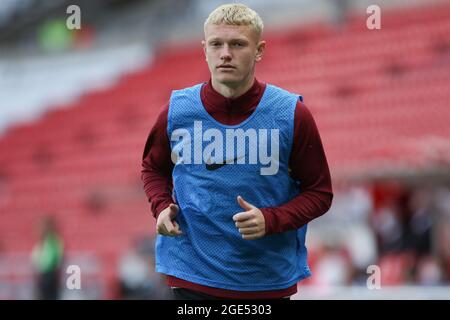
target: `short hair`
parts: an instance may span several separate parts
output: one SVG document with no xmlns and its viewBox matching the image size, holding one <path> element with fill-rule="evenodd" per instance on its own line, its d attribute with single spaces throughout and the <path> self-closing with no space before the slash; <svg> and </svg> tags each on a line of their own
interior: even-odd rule
<svg viewBox="0 0 450 320">
<path fill-rule="evenodd" d="M 260 16 L 253 10 L 247 6 L 243 4 L 237 3 L 233 3 L 229 4 L 225 4 L 218 7 L 210 13 L 204 24 L 205 31 L 208 24 L 213 24 L 217 25 L 224 24 L 228 25 L 249 26 L 256 32 L 259 38 L 261 37 L 263 30 L 263 22 Z"/>
</svg>

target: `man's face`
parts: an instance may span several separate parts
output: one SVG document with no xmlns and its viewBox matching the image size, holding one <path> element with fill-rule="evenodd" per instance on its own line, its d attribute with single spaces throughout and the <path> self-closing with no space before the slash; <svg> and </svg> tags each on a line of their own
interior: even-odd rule
<svg viewBox="0 0 450 320">
<path fill-rule="evenodd" d="M 205 40 L 202 42 L 211 76 L 214 81 L 218 82 L 231 87 L 236 87 L 244 83 L 253 77 L 254 71 L 255 63 L 261 60 L 265 46 L 265 41 L 259 41 L 257 33 L 249 26 L 240 26 L 221 24 L 220 25 L 208 24 L 205 30 Z"/>
</svg>

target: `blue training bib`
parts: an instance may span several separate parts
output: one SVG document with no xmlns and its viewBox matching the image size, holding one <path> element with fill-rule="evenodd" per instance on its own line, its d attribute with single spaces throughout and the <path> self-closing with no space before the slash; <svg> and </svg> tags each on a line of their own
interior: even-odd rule
<svg viewBox="0 0 450 320">
<path fill-rule="evenodd" d="M 236 213 L 244 211 L 238 204 L 236 199 L 239 194 L 248 202 L 260 208 L 279 206 L 294 198 L 299 192 L 297 184 L 289 175 L 288 164 L 293 141 L 294 117 L 297 101 L 302 97 L 268 84 L 260 102 L 253 114 L 240 124 L 232 126 L 223 125 L 209 115 L 202 104 L 200 94 L 202 83 L 192 87 L 173 92 L 170 101 L 167 132 L 171 142 L 172 158 L 175 165 L 173 172 L 173 195 L 180 208 L 176 220 L 184 234 L 177 237 L 157 236 L 156 247 L 156 271 L 202 285 L 230 290 L 249 291 L 260 291 L 284 289 L 295 284 L 300 280 L 310 275 L 305 244 L 307 225 L 299 229 L 271 235 L 255 240 L 243 240 L 232 218 Z"/>
</svg>

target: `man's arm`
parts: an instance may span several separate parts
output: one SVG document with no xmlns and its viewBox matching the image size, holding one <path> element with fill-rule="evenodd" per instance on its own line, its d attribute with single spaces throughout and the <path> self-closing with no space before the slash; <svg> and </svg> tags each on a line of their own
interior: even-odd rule
<svg viewBox="0 0 450 320">
<path fill-rule="evenodd" d="M 265 220 L 266 235 L 297 229 L 328 211 L 332 202 L 333 196 L 330 172 L 321 140 L 316 124 L 312 115 L 305 105 L 299 101 L 296 106 L 294 125 L 294 141 L 289 163 L 291 170 L 291 176 L 296 180 L 300 181 L 300 194 L 288 202 L 278 207 L 262 208 L 261 210 Z"/>
<path fill-rule="evenodd" d="M 141 177 L 144 184 L 144 190 L 151 204 L 151 209 L 154 217 L 158 219 L 158 215 L 165 209 L 168 208 L 173 201 L 172 196 L 172 171 L 174 166 L 171 159 L 171 152 L 169 140 L 167 134 L 167 121 L 169 102 L 163 108 L 156 121 L 147 139 L 143 155 Z"/>
</svg>

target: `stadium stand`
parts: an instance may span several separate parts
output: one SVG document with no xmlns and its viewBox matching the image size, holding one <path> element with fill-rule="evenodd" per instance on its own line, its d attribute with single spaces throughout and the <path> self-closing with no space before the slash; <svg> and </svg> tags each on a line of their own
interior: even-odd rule
<svg viewBox="0 0 450 320">
<path fill-rule="evenodd" d="M 192 45 L 188 47 L 167 46 L 160 49 L 153 62 L 141 70 L 122 77 L 113 87 L 87 93 L 74 103 L 50 111 L 36 121 L 10 128 L 0 139 L 0 249 L 4 254 L 19 255 L 24 263 L 38 236 L 34 226 L 43 215 L 51 214 L 58 220 L 67 251 L 82 265 L 93 263 L 91 275 L 97 283 L 92 298 L 117 298 L 117 261 L 135 237 L 141 235 L 154 235 L 154 221 L 144 195 L 140 178 L 141 157 L 146 137 L 161 107 L 169 96 L 171 90 L 207 80 L 208 73 L 201 48 Z M 450 111 L 448 107 L 450 80 L 450 5 L 443 5 L 384 13 L 382 32 L 365 28 L 365 17 L 355 16 L 342 28 L 337 31 L 325 24 L 317 24 L 268 33 L 269 49 L 257 72 L 258 78 L 302 94 L 317 121 L 334 178 L 339 179 L 366 176 L 381 176 L 396 172 L 411 174 L 419 172 L 448 173 L 450 162 Z M 30 269 L 19 271 L 0 263 L 0 295 L 15 298 L 28 297 L 20 290 L 7 290 L 16 282 L 4 280 L 14 278 L 31 279 Z M 91 257 L 77 260 L 78 255 Z"/>
</svg>

